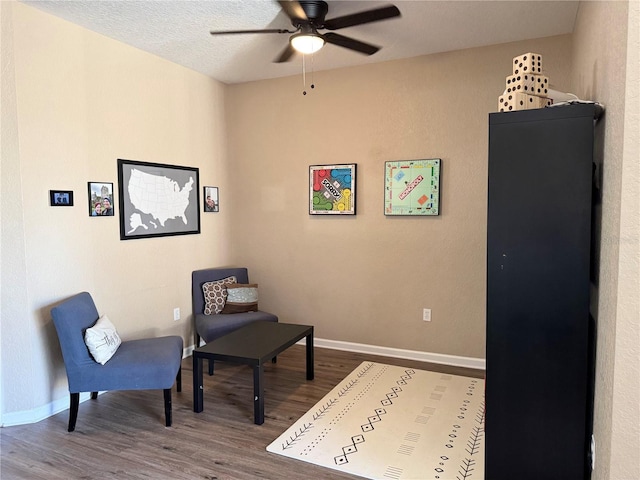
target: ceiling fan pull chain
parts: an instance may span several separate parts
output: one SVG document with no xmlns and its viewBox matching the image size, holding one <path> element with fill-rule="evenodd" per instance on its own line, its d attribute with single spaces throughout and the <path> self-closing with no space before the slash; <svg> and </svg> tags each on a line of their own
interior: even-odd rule
<svg viewBox="0 0 640 480">
<path fill-rule="evenodd" d="M 307 95 L 306 88 L 306 56 L 308 55 L 303 54 L 302 57 L 303 75 L 302 73 L 303 79 L 303 95 Z M 313 89 L 315 88 L 314 79 L 314 55 L 312 52 L 311 57 L 311 81 L 310 88 Z"/>
<path fill-rule="evenodd" d="M 314 79 L 314 66 L 315 52 L 311 54 L 311 83 L 310 88 L 313 89 L 315 88 Z"/>
<path fill-rule="evenodd" d="M 306 64 L 305 59 L 306 55 L 303 54 L 302 57 L 302 67 L 303 87 L 303 95 L 305 95 L 307 94 L 306 89 Z"/>
</svg>

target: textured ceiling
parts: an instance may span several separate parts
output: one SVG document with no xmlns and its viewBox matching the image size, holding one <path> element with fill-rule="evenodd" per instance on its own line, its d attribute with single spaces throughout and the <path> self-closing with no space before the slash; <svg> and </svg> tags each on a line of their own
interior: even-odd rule
<svg viewBox="0 0 640 480">
<path fill-rule="evenodd" d="M 287 44 L 288 34 L 261 34 L 210 36 L 209 30 L 291 28 L 290 23 L 275 1 L 263 0 L 193 0 L 122 0 L 118 1 L 74 0 L 22 0 L 22 2 L 91 30 L 184 66 L 226 83 L 236 83 L 299 74 L 303 65 L 299 56 L 286 63 L 277 64 L 272 62 Z M 461 1 L 393 1 L 403 16 L 383 21 L 341 29 L 338 33 L 383 47 L 377 54 L 367 56 L 333 45 L 327 45 L 313 57 L 313 66 L 316 71 L 385 61 L 447 51 L 569 33 L 573 31 L 578 5 L 575 1 Z M 329 1 L 328 19 L 386 5 L 391 2 L 353 1 Z"/>
</svg>

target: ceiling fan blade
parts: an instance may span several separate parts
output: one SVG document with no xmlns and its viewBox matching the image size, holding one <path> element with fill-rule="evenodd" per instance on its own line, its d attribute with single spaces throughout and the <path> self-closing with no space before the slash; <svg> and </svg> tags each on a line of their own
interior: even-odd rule
<svg viewBox="0 0 640 480">
<path fill-rule="evenodd" d="M 295 0 L 278 0 L 278 2 L 284 12 L 292 21 L 297 19 L 305 21 L 309 20 L 307 16 L 299 1 Z"/>
<path fill-rule="evenodd" d="M 210 35 L 217 35 L 240 34 L 246 34 L 267 33 L 280 33 L 278 34 L 287 33 L 294 33 L 296 32 L 284 29 L 260 29 L 258 30 L 242 30 L 220 31 L 210 31 Z"/>
<path fill-rule="evenodd" d="M 389 6 L 370 10 L 326 20 L 324 23 L 324 28 L 330 30 L 335 30 L 347 27 L 384 20 L 390 18 L 396 17 L 401 15 L 399 9 L 393 5 Z"/>
<path fill-rule="evenodd" d="M 381 48 L 376 46 L 356 40 L 355 39 L 334 33 L 326 33 L 321 35 L 327 43 L 336 45 L 362 53 L 367 55 L 371 55 L 377 52 Z"/>
<path fill-rule="evenodd" d="M 286 48 L 282 51 L 279 57 L 275 60 L 274 59 L 274 63 L 281 63 L 286 62 L 291 59 L 291 58 L 296 51 L 291 45 L 292 44 L 288 44 Z"/>
</svg>

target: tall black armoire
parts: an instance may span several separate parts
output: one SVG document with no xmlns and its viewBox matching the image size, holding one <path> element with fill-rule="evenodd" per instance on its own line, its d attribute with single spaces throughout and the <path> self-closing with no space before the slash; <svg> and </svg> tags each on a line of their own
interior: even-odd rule
<svg viewBox="0 0 640 480">
<path fill-rule="evenodd" d="M 542 109 L 489 114 L 489 173 L 488 196 L 486 395 L 486 438 L 485 479 L 490 480 L 580 480 L 590 478 L 590 447 L 592 428 L 593 393 L 594 328 L 590 312 L 590 277 L 592 190 L 595 127 L 601 108 L 594 104 L 578 104 Z"/>
</svg>

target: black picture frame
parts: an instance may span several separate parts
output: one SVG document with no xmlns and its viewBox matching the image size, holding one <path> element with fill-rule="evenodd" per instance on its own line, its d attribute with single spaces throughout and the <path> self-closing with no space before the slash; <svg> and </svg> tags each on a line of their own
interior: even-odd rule
<svg viewBox="0 0 640 480">
<path fill-rule="evenodd" d="M 120 239 L 125 240 L 156 237 L 195 234 L 200 234 L 199 185 L 199 168 L 122 159 L 117 159 L 119 198 Z"/>
<path fill-rule="evenodd" d="M 49 190 L 50 202 L 50 206 L 74 206 L 74 200 L 73 191 L 67 190 Z"/>
<path fill-rule="evenodd" d="M 90 217 L 103 217 L 114 216 L 114 209 L 113 186 L 113 182 L 88 182 L 88 212 Z"/>
<path fill-rule="evenodd" d="M 203 189 L 203 211 L 206 213 L 214 213 L 219 212 L 219 191 L 218 187 L 204 186 Z"/>
</svg>

